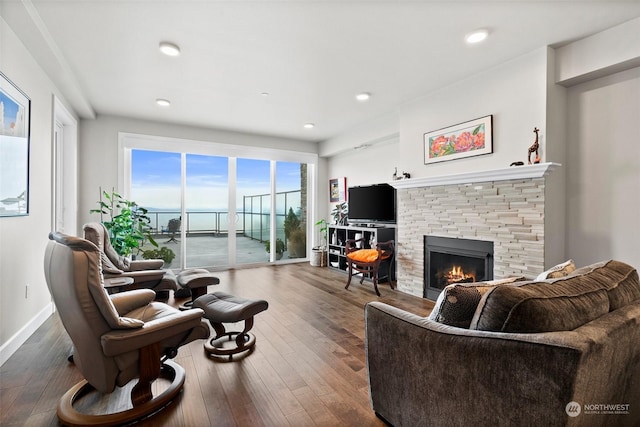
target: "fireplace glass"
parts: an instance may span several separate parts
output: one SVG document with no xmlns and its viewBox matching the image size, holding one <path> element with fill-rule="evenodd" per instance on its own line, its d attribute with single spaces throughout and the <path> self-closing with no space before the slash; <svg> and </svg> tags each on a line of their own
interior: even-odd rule
<svg viewBox="0 0 640 427">
<path fill-rule="evenodd" d="M 451 238 L 432 236 L 424 236 L 424 252 L 425 256 L 424 265 L 424 298 L 436 300 L 439 294 L 447 285 L 461 283 L 470 283 L 489 280 L 493 280 L 493 242 L 478 240 Z"/>
</svg>

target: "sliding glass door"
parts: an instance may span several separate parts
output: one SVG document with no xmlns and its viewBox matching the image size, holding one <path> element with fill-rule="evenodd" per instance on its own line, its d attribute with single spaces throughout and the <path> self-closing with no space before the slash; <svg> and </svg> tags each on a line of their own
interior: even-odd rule
<svg viewBox="0 0 640 427">
<path fill-rule="evenodd" d="M 240 264 L 261 263 L 270 261 L 268 249 L 270 250 L 271 214 L 272 207 L 271 198 L 271 170 L 270 161 L 244 158 L 237 158 L 236 163 L 236 216 L 238 220 L 236 224 L 236 263 Z"/>
<path fill-rule="evenodd" d="M 151 236 L 159 247 L 154 247 L 149 240 L 144 242 L 143 251 L 137 255 L 149 258 L 161 257 L 165 259 L 165 266 L 171 268 L 180 268 L 182 249 L 180 242 L 181 218 L 181 153 L 145 150 L 131 150 L 131 174 L 130 199 L 134 201 L 140 206 L 148 209 L 148 214 L 150 218 Z M 154 252 L 143 253 L 144 251 L 158 251 Z"/>
<path fill-rule="evenodd" d="M 306 164 L 290 162 L 276 162 L 275 203 L 275 208 L 277 229 L 282 231 L 286 250 L 285 255 L 287 259 L 306 258 L 307 228 L 306 185 Z"/>
<path fill-rule="evenodd" d="M 186 244 L 186 252 L 185 265 L 189 268 L 206 266 L 211 267 L 223 267 L 228 266 L 229 262 L 228 252 L 230 227 L 229 220 L 229 161 L 227 157 L 192 154 L 186 154 L 185 216 Z"/>
<path fill-rule="evenodd" d="M 169 268 L 227 268 L 240 265 L 303 260 L 307 258 L 308 202 L 307 163 L 215 154 L 198 149 L 178 152 L 134 148 L 124 153 L 130 160 L 130 170 L 128 178 L 130 199 L 149 210 L 153 237 L 162 251 L 175 253 L 175 258 Z M 144 249 L 159 249 L 146 242 Z"/>
</svg>

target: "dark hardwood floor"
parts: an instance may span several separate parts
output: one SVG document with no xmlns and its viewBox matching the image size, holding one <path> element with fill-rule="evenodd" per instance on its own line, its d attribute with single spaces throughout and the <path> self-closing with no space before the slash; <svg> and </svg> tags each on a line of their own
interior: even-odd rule
<svg viewBox="0 0 640 427">
<path fill-rule="evenodd" d="M 360 284 L 354 280 L 349 290 L 345 290 L 346 275 L 326 268 L 311 267 L 306 263 L 217 272 L 222 284 L 208 288 L 210 292 L 219 290 L 249 298 L 263 298 L 269 302 L 269 310 L 256 316 L 253 332 L 257 337 L 256 349 L 246 357 L 236 358 L 231 362 L 220 362 L 210 359 L 203 350 L 201 340 L 182 347 L 174 360 L 186 369 L 186 382 L 181 396 L 163 411 L 143 421 L 139 425 L 161 426 L 384 426 L 370 408 L 364 349 L 364 305 L 370 301 L 379 300 L 424 316 L 430 312 L 433 302 L 391 290 L 387 284 L 380 284 L 381 298 L 376 296 L 370 283 Z M 72 345 L 57 316 L 53 314 L 0 369 L 0 425 L 50 426 L 58 424 L 55 411 L 60 396 L 82 378 L 75 366 L 65 360 Z M 179 302 L 170 297 L 169 303 L 175 306 Z"/>
</svg>

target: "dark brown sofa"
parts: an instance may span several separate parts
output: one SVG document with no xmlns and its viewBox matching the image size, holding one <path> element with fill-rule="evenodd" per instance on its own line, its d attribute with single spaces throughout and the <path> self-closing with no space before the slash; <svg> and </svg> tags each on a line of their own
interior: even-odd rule
<svg viewBox="0 0 640 427">
<path fill-rule="evenodd" d="M 379 302 L 371 302 L 365 307 L 366 330 L 366 353 L 372 408 L 379 416 L 395 426 L 640 426 L 640 286 L 636 269 L 621 262 L 609 261 L 582 268 L 565 277 L 550 280 L 524 281 L 494 286 L 483 290 L 477 305 L 466 320 L 470 329 L 436 322 L 437 314 L 424 318 Z M 461 301 L 459 295 L 451 301 Z"/>
</svg>

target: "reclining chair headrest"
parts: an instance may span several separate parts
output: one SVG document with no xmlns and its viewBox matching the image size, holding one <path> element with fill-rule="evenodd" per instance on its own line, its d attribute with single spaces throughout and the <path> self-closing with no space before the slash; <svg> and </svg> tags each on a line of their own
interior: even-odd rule
<svg viewBox="0 0 640 427">
<path fill-rule="evenodd" d="M 68 247 L 73 250 L 80 250 L 96 252 L 100 252 L 99 248 L 90 241 L 58 232 L 54 231 L 49 233 L 49 239 L 55 241 Z"/>
</svg>

